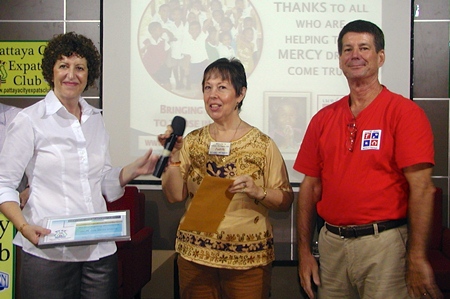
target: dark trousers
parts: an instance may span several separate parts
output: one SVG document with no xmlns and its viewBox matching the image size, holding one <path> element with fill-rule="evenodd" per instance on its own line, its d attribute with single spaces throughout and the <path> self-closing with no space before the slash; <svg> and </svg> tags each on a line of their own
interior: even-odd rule
<svg viewBox="0 0 450 299">
<path fill-rule="evenodd" d="M 53 261 L 34 256 L 22 251 L 21 254 L 20 287 L 21 299 L 34 299 L 39 298 L 50 299 L 78 299 L 82 298 L 89 299 L 111 299 L 118 298 L 118 290 L 117 254 L 105 257 L 97 261 L 81 262 L 67 262 Z"/>
</svg>

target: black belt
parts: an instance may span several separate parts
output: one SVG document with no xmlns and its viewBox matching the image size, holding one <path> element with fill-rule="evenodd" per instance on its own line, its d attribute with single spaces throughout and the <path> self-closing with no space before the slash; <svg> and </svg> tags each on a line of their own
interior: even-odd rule
<svg viewBox="0 0 450 299">
<path fill-rule="evenodd" d="M 400 219 L 394 220 L 372 223 L 374 224 L 361 225 L 341 226 L 336 226 L 326 223 L 327 230 L 335 234 L 340 236 L 342 238 L 356 238 L 361 236 L 372 235 L 394 228 L 407 224 L 407 219 Z"/>
</svg>

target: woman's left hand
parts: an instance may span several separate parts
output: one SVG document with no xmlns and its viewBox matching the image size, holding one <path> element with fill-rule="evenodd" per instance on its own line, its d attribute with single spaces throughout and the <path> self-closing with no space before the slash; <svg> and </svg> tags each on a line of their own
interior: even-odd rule
<svg viewBox="0 0 450 299">
<path fill-rule="evenodd" d="M 155 167 L 159 157 L 152 154 L 153 149 L 149 149 L 144 156 L 143 156 L 135 160 L 134 164 L 135 168 L 135 173 L 137 176 L 151 174 L 155 169 Z"/>
<path fill-rule="evenodd" d="M 149 149 L 144 156 L 137 159 L 133 162 L 123 167 L 121 171 L 119 179 L 121 186 L 124 186 L 132 180 L 141 175 L 152 174 L 154 170 L 158 160 L 159 156 L 152 155 L 152 149 Z"/>
<path fill-rule="evenodd" d="M 228 191 L 232 193 L 245 193 L 248 197 L 256 199 L 260 198 L 265 195 L 264 194 L 264 189 L 261 187 L 256 185 L 252 177 L 248 175 L 244 175 L 242 176 L 238 176 L 229 187 Z"/>
</svg>

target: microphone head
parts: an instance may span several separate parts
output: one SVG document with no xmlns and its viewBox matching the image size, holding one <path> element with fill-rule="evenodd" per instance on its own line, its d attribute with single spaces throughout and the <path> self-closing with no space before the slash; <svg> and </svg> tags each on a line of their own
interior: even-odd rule
<svg viewBox="0 0 450 299">
<path fill-rule="evenodd" d="M 186 120 L 182 117 L 178 116 L 175 116 L 172 121 L 171 126 L 173 130 L 173 134 L 178 136 L 182 136 L 184 133 L 185 128 L 186 124 Z"/>
</svg>

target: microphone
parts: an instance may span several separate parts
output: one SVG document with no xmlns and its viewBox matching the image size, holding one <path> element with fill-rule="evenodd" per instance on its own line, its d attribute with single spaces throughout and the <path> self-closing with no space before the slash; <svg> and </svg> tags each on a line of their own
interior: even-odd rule
<svg viewBox="0 0 450 299">
<path fill-rule="evenodd" d="M 185 128 L 186 124 L 186 120 L 182 117 L 178 116 L 175 116 L 172 121 L 171 126 L 173 131 L 169 138 L 167 139 L 165 143 L 163 152 L 161 156 L 158 160 L 153 173 L 153 176 L 160 178 L 169 160 L 170 155 L 173 148 L 176 142 L 178 137 L 183 135 Z"/>
</svg>

